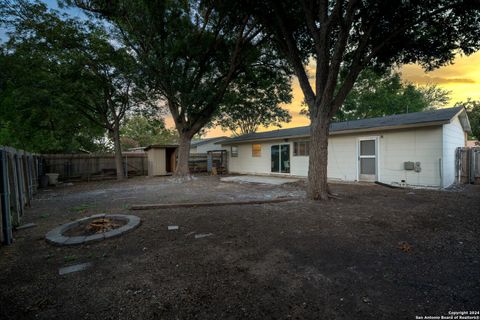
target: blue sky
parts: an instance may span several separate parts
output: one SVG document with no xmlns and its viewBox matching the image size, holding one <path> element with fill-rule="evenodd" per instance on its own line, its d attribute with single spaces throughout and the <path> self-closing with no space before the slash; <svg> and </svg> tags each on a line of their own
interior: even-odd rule
<svg viewBox="0 0 480 320">
<path fill-rule="evenodd" d="M 83 12 L 81 9 L 73 7 L 72 8 L 68 8 L 60 9 L 58 5 L 58 1 L 56 0 L 43 0 L 39 2 L 41 2 L 46 4 L 49 8 L 57 10 L 61 12 L 66 13 L 71 16 L 83 19 L 86 19 L 87 17 Z M 5 28 L 0 26 L 0 42 L 6 39 L 6 32 Z"/>
<path fill-rule="evenodd" d="M 58 10 L 62 12 L 68 13 L 69 15 L 81 18 L 86 18 L 85 14 L 83 13 L 81 9 L 77 8 L 72 8 L 60 9 L 58 6 L 58 1 L 56 0 L 45 0 L 47 1 L 42 1 L 40 2 L 46 3 L 48 7 L 54 9 Z"/>
</svg>

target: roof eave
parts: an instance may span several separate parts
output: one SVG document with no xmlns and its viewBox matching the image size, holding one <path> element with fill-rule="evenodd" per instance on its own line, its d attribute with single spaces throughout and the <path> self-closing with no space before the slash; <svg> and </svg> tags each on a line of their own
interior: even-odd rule
<svg viewBox="0 0 480 320">
<path fill-rule="evenodd" d="M 450 121 L 450 122 L 456 117 L 458 117 L 460 122 L 462 126 L 464 131 L 468 133 L 471 133 L 472 131 L 471 125 L 469 121 L 468 115 L 465 108 L 463 107 Z"/>
<path fill-rule="evenodd" d="M 442 121 L 428 122 L 405 125 L 389 126 L 378 127 L 346 130 L 330 131 L 330 135 L 337 135 L 359 133 L 367 132 L 384 131 L 397 130 L 401 129 L 425 127 L 438 126 L 449 123 L 448 119 Z M 288 139 L 292 139 L 309 137 L 309 133 L 304 135 L 296 135 L 280 137 L 273 137 L 268 138 L 252 139 L 237 141 L 227 142 L 229 141 L 220 144 L 224 145 L 233 145 L 253 142 L 260 141 L 267 141 Z"/>
</svg>

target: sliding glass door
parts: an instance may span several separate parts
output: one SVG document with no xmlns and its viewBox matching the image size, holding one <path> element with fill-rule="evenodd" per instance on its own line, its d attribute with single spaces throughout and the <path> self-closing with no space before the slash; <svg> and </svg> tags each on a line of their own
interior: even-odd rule
<svg viewBox="0 0 480 320">
<path fill-rule="evenodd" d="M 275 145 L 271 146 L 271 173 L 290 173 L 290 144 L 283 144 L 281 145 Z"/>
</svg>

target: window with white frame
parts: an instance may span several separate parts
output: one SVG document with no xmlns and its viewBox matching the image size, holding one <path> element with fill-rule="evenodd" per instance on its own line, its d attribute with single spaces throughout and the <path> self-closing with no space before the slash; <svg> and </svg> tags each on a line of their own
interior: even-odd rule
<svg viewBox="0 0 480 320">
<path fill-rule="evenodd" d="M 231 156 L 234 157 L 238 157 L 238 147 L 236 146 L 231 146 Z"/>
<path fill-rule="evenodd" d="M 298 141 L 294 142 L 294 146 L 293 155 L 296 156 L 309 156 L 309 148 L 310 144 L 309 141 L 305 140 L 306 141 Z"/>
</svg>

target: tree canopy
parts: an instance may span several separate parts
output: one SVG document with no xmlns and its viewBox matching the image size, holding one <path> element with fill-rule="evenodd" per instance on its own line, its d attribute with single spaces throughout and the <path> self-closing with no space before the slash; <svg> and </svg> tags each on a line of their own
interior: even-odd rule
<svg viewBox="0 0 480 320">
<path fill-rule="evenodd" d="M 280 59 L 270 44 L 270 38 L 262 34 L 261 30 L 247 14 L 230 15 L 232 7 L 225 8 L 221 2 L 197 0 L 185 1 L 151 1 L 141 0 L 127 1 L 75 0 L 70 2 L 99 16 L 106 19 L 118 29 L 122 39 L 135 54 L 142 67 L 143 75 L 152 90 L 157 93 L 166 104 L 173 118 L 179 137 L 178 164 L 176 168 L 176 174 L 181 176 L 188 175 L 188 159 L 190 142 L 193 136 L 210 123 L 219 115 L 221 108 L 228 107 L 229 102 L 237 102 L 238 98 L 231 97 L 247 90 L 252 94 L 265 89 L 262 85 L 267 84 L 272 89 L 272 82 L 261 81 L 250 83 L 248 88 L 242 82 L 242 78 L 248 79 L 250 75 L 265 69 L 272 69 L 279 73 L 287 73 L 288 69 L 284 61 Z M 287 77 L 275 77 L 280 81 L 280 86 Z"/>
<path fill-rule="evenodd" d="M 233 84 L 235 90 L 230 90 L 225 94 L 224 101 L 221 105 L 219 114 L 212 123 L 215 125 L 219 125 L 225 130 L 229 130 L 235 135 L 239 135 L 249 133 L 256 132 L 261 125 L 265 127 L 272 126 L 282 127 L 282 123 L 291 121 L 291 116 L 287 110 L 281 106 L 291 101 L 291 84 L 290 77 L 288 72 L 279 72 L 274 68 L 270 69 L 266 68 L 260 69 L 254 70 L 249 70 L 248 73 L 238 79 Z"/>
<path fill-rule="evenodd" d="M 480 100 L 467 99 L 467 101 L 464 101 L 458 102 L 454 105 L 457 106 L 461 106 L 465 107 L 467 112 L 471 127 L 472 128 L 472 132 L 470 136 L 471 139 L 475 139 L 480 140 Z"/>
<path fill-rule="evenodd" d="M 11 34 L 4 43 L 0 45 L 0 98 L 0 144 L 6 145 L 35 152 L 49 153 L 58 152 L 95 151 L 103 147 L 95 142 L 103 137 L 103 128 L 83 117 L 79 116 L 75 99 L 70 91 L 69 80 L 70 69 L 51 58 L 48 45 L 39 38 L 31 35 L 28 23 L 33 24 L 42 19 L 36 14 L 47 10 L 43 4 L 36 4 L 32 10 L 25 11 L 20 7 L 15 7 L 17 14 L 13 15 L 10 7 L 4 6 L 0 7 L 3 25 L 7 22 Z M 21 13 L 22 22 L 18 20 Z"/>
<path fill-rule="evenodd" d="M 126 119 L 121 131 L 121 139 L 123 148 L 128 148 L 145 147 L 154 144 L 173 144 L 178 142 L 178 135 L 176 131 L 165 127 L 164 119 L 160 118 L 147 117 L 140 115 L 134 115 Z"/>
<path fill-rule="evenodd" d="M 135 58 L 120 43 L 116 43 L 102 25 L 61 16 L 58 12 L 48 9 L 42 3 L 31 3 L 22 1 L 19 6 L 9 5 L 2 8 L 2 12 L 8 17 L 8 24 L 15 28 L 6 44 L 6 52 L 16 57 L 24 52 L 27 57 L 38 55 L 39 65 L 33 70 L 44 71 L 44 76 L 51 80 L 47 85 L 48 89 L 45 93 L 51 100 L 56 99 L 52 111 L 60 120 L 69 110 L 73 112 L 72 127 L 87 122 L 90 127 L 100 128 L 107 133 L 114 143 L 117 165 L 117 175 L 119 179 L 123 177 L 120 138 L 120 126 L 127 113 L 133 113 L 142 108 L 152 108 L 155 94 L 147 94 Z M 27 94 L 21 97 L 26 100 L 26 110 L 32 110 L 31 104 L 39 103 L 39 101 L 27 101 L 38 99 L 34 95 L 38 95 L 41 91 L 35 90 L 35 83 L 29 83 L 26 89 L 30 89 L 34 96 Z M 38 80 L 34 78 L 43 73 L 37 72 L 32 75 L 27 70 L 26 81 Z M 11 92 L 3 91 L 6 96 L 11 98 Z M 43 101 L 38 107 L 44 110 Z M 25 128 L 28 133 L 33 128 Z M 17 77 L 13 72 L 12 77 Z"/>
<path fill-rule="evenodd" d="M 335 121 L 354 120 L 388 115 L 424 111 L 430 109 L 445 107 L 449 101 L 449 92 L 434 85 L 418 86 L 401 80 L 401 75 L 397 72 L 392 72 L 388 70 L 382 70 L 364 69 L 359 76 L 351 91 L 338 111 L 334 118 Z"/>
</svg>

